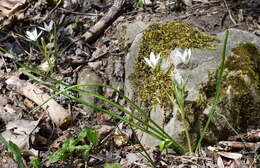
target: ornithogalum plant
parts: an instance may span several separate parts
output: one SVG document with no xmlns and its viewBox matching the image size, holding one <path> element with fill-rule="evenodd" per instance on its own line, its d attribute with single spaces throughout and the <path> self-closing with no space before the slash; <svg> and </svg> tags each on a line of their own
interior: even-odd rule
<svg viewBox="0 0 260 168">
<path fill-rule="evenodd" d="M 57 57 L 57 40 L 56 42 L 57 36 L 56 23 L 55 25 L 54 21 L 50 21 L 49 24 L 46 23 L 45 22 L 43 27 L 37 27 L 42 30 L 39 33 L 35 27 L 32 31 L 26 31 L 26 35 L 25 36 L 28 41 L 33 42 L 35 46 L 39 49 L 41 54 L 44 58 L 47 64 L 45 64 L 43 63 L 40 67 L 40 69 L 46 72 L 53 71 L 53 70 L 55 66 L 55 62 Z M 40 36 L 44 33 L 43 31 L 47 32 L 49 37 L 48 42 L 42 37 Z"/>
<path fill-rule="evenodd" d="M 152 53 L 151 51 L 150 56 L 149 58 L 144 58 L 146 64 L 152 68 L 155 69 L 158 64 L 159 64 L 160 58 L 160 54 L 155 54 L 153 51 Z"/>
<path fill-rule="evenodd" d="M 184 108 L 185 104 L 184 105 L 185 95 L 185 86 L 186 82 L 185 81 L 179 72 L 177 72 L 173 71 L 170 76 L 171 79 L 173 83 L 174 92 L 175 94 L 174 99 L 172 96 L 168 95 L 174 106 L 178 111 L 180 113 L 183 126 L 185 130 L 185 134 L 187 141 L 189 152 L 192 152 L 191 143 L 188 128 L 187 123 L 185 119 L 185 112 Z M 191 57 L 191 49 L 185 49 L 182 53 L 179 49 L 175 49 L 174 53 L 175 54 L 171 57 L 178 58 L 181 60 L 183 64 L 188 65 Z M 144 58 L 146 64 L 153 69 L 155 69 L 160 62 L 160 54 L 156 55 L 152 52 L 151 51 L 150 58 Z M 160 142 L 159 146 L 161 150 L 167 148 L 171 145 L 171 141 L 166 139 L 164 139 L 164 140 Z M 170 67 L 168 62 L 162 61 L 161 62 L 160 70 L 163 72 L 167 71 L 167 66 L 168 68 Z"/>
<path fill-rule="evenodd" d="M 185 134 L 189 151 L 190 152 L 192 152 L 191 141 L 190 142 L 190 137 L 188 129 L 188 126 L 185 117 L 185 87 L 186 83 L 183 78 L 180 74 L 181 73 L 177 72 L 171 74 L 171 78 L 173 82 L 174 86 L 175 100 L 170 97 L 175 108 L 177 108 L 177 109 L 181 116 L 181 120 L 185 131 Z"/>
</svg>

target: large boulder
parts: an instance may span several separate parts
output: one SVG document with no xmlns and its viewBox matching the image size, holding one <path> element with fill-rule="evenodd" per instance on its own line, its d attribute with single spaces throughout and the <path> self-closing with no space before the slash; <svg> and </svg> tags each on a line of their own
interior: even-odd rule
<svg viewBox="0 0 260 168">
<path fill-rule="evenodd" d="M 231 134 L 228 124 L 240 131 L 244 131 L 252 126 L 259 127 L 256 120 L 260 117 L 259 108 L 260 101 L 259 76 L 260 71 L 259 64 L 260 38 L 249 32 L 236 29 L 229 29 L 229 35 L 227 47 L 227 57 L 226 61 L 227 65 L 224 75 L 223 87 L 221 91 L 220 103 L 217 107 L 217 116 L 215 116 L 205 140 L 212 142 L 225 138 Z M 215 50 L 200 49 L 196 47 L 192 49 L 192 56 L 188 66 L 178 66 L 178 59 L 173 59 L 174 70 L 180 72 L 183 76 L 187 78 L 186 91 L 187 95 L 186 99 L 187 111 L 186 119 L 188 120 L 190 133 L 195 141 L 207 118 L 215 92 L 216 77 L 220 64 L 224 38 L 224 32 L 217 34 L 218 42 L 212 42 L 217 45 Z M 150 116 L 159 124 L 173 137 L 180 143 L 185 144 L 184 128 L 179 120 L 178 113 L 175 109 L 164 108 L 160 103 L 148 102 L 150 112 Z M 144 103 L 139 94 L 138 89 L 133 77 L 138 59 L 137 58 L 140 53 L 140 47 L 143 42 L 143 33 L 137 35 L 130 48 L 125 60 L 125 94 L 137 103 L 146 104 L 142 107 L 147 109 L 147 101 Z M 158 141 L 153 139 L 148 135 L 144 134 L 139 136 L 141 143 L 146 144 L 151 146 L 158 145 Z M 164 114 L 168 112 L 172 114 L 170 119 L 166 120 Z M 249 44 L 241 44 L 243 43 L 251 43 Z M 240 61 L 245 61 L 244 64 Z"/>
</svg>

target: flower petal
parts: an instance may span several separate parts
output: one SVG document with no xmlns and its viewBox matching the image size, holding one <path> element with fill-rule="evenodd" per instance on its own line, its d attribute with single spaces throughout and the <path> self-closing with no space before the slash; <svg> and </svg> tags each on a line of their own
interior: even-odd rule
<svg viewBox="0 0 260 168">
<path fill-rule="evenodd" d="M 28 31 L 26 31 L 26 38 L 31 41 L 34 41 L 34 36 L 32 32 Z"/>
<path fill-rule="evenodd" d="M 147 58 L 144 58 L 145 62 L 148 66 L 152 67 L 151 61 Z"/>
<path fill-rule="evenodd" d="M 151 52 L 150 55 L 150 60 L 154 60 L 155 58 L 155 56 L 154 52 Z"/>
<path fill-rule="evenodd" d="M 171 78 L 174 83 L 177 84 L 178 87 L 180 88 L 184 87 L 184 83 L 185 83 L 183 78 L 179 72 L 176 73 L 171 75 Z"/>
<path fill-rule="evenodd" d="M 178 57 L 182 62 L 183 58 L 182 54 L 179 48 L 176 48 L 173 53 L 173 59 L 177 57 Z"/>
<path fill-rule="evenodd" d="M 168 70 L 169 66 L 169 64 L 166 58 L 162 59 L 162 60 L 160 69 L 165 72 Z"/>
</svg>

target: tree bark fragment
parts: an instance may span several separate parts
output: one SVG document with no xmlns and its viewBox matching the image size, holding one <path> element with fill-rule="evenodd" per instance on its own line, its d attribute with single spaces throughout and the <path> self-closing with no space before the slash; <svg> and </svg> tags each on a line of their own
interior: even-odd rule
<svg viewBox="0 0 260 168">
<path fill-rule="evenodd" d="M 29 99 L 33 101 L 38 105 L 41 105 L 42 103 L 50 98 L 50 96 L 42 90 L 35 85 L 27 81 L 19 79 L 17 76 L 13 76 L 6 80 L 6 82 L 9 88 L 13 89 L 14 91 L 23 95 Z M 41 107 L 42 108 L 47 111 L 50 118 L 56 125 L 57 126 L 62 128 L 68 125 L 69 124 L 67 123 L 72 121 L 72 117 L 70 113 L 59 104 L 53 99 L 50 99 L 48 102 Z"/>
</svg>

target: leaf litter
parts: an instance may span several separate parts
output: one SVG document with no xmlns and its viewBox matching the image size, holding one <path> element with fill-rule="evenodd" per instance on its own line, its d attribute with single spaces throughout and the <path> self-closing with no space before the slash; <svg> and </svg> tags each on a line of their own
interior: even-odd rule
<svg viewBox="0 0 260 168">
<path fill-rule="evenodd" d="M 37 26 L 43 26 L 53 19 L 58 25 L 58 31 L 59 40 L 58 47 L 62 54 L 57 65 L 58 72 L 64 72 L 57 75 L 51 75 L 64 82 L 68 77 L 73 78 L 69 84 L 76 84 L 76 79 L 80 68 L 88 66 L 98 74 L 105 83 L 119 89 L 123 89 L 124 74 L 120 64 L 125 63 L 123 58 L 126 54 L 126 49 L 120 40 L 116 38 L 121 32 L 117 32 L 117 25 L 124 24 L 129 24 L 134 20 L 138 20 L 158 22 L 162 18 L 173 17 L 180 21 L 191 22 L 206 32 L 213 33 L 221 31 L 233 26 L 232 21 L 224 14 L 226 10 L 221 7 L 223 1 L 184 1 L 184 6 L 176 8 L 169 2 L 155 1 L 146 9 L 135 7 L 132 3 L 126 4 L 124 11 L 119 14 L 119 18 L 102 33 L 91 43 L 86 43 L 82 37 L 98 20 L 108 12 L 113 3 L 113 0 L 99 1 L 74 1 L 64 0 L 63 4 L 53 6 L 44 1 L 35 1 L 15 0 L 11 1 L 3 0 L 0 4 L 1 15 L 0 20 L 0 46 L 37 66 L 41 63 L 42 59 L 28 42 L 24 41 L 23 38 L 26 32 Z M 127 125 L 121 125 L 115 132 L 113 127 L 118 127 L 118 122 L 110 117 L 106 117 L 98 111 L 88 115 L 80 113 L 82 106 L 74 102 L 66 103 L 65 98 L 57 99 L 55 106 L 61 106 L 72 114 L 75 119 L 63 130 L 57 127 L 59 120 L 52 120 L 50 115 L 46 115 L 46 109 L 54 109 L 51 105 L 32 113 L 28 112 L 35 106 L 40 103 L 20 92 L 13 91 L 5 82 L 12 74 L 17 74 L 18 68 L 15 63 L 20 59 L 1 51 L 0 75 L 1 75 L 0 100 L 1 123 L 3 131 L 2 135 L 8 140 L 15 142 L 22 150 L 28 150 L 29 146 L 44 153 L 39 157 L 43 158 L 46 154 L 46 150 L 60 149 L 65 139 L 76 138 L 84 127 L 99 125 L 104 129 L 108 129 L 107 133 L 100 133 L 101 146 L 97 153 L 91 153 L 88 160 L 84 160 L 78 155 L 74 153 L 76 159 L 72 162 L 67 160 L 51 165 L 42 162 L 45 167 L 57 166 L 62 167 L 66 165 L 73 167 L 90 164 L 96 166 L 111 162 L 121 162 L 123 167 L 150 167 L 148 162 L 142 157 L 132 141 L 132 133 Z M 257 159 L 248 154 L 246 148 L 234 149 L 230 141 L 214 146 L 212 151 L 202 147 L 200 155 L 191 155 L 177 156 L 171 151 L 160 153 L 157 149 L 145 147 L 154 159 L 157 165 L 161 167 L 182 167 L 186 166 L 201 167 L 237 167 L 241 166 L 246 167 L 256 163 Z M 257 16 L 259 3 L 250 1 L 251 5 L 242 12 L 250 14 L 238 25 L 241 29 L 254 30 L 259 29 L 260 20 Z M 24 81 L 26 86 L 37 87 L 44 94 L 53 94 L 53 92 L 44 86 L 33 84 L 33 81 L 25 77 Z M 112 99 L 124 104 L 109 89 L 100 90 Z M 234 9 L 239 5 L 232 1 L 228 2 L 232 15 L 238 15 L 238 11 Z M 0 164 L 12 167 L 14 163 L 3 159 Z M 259 142 L 259 138 L 249 138 L 255 145 Z M 252 137 L 259 134 L 255 133 L 249 133 L 244 137 Z M 239 137 L 233 137 L 232 141 L 240 142 Z M 205 15 L 205 13 L 213 13 L 217 11 L 218 15 Z M 1 158 L 6 158 L 6 152 L 1 152 Z M 229 144 L 229 148 L 225 148 L 222 144 Z M 87 144 L 85 139 L 79 143 Z M 111 107 L 98 102 L 102 106 Z M 246 25 L 246 21 L 253 23 Z M 200 13 L 201 17 L 194 13 Z M 20 88 L 14 85 L 14 89 Z M 29 137 L 33 134 L 35 138 Z"/>
</svg>

